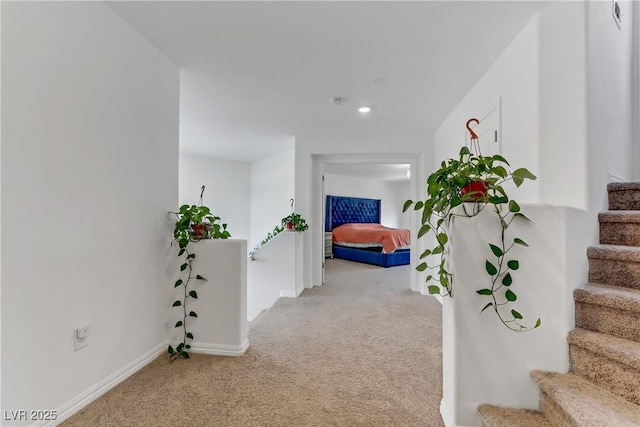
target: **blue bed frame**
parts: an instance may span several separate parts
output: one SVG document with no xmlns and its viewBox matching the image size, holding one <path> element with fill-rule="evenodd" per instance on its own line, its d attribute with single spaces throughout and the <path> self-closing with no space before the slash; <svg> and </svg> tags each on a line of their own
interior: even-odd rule
<svg viewBox="0 0 640 427">
<path fill-rule="evenodd" d="M 326 198 L 326 210 L 325 231 L 328 232 L 341 225 L 348 223 L 380 223 L 381 219 L 381 200 L 377 199 L 371 199 L 328 195 Z M 401 249 L 389 254 L 384 254 L 377 250 L 354 248 L 341 246 L 333 244 L 333 254 L 335 258 L 348 260 L 380 266 L 387 267 L 402 265 L 406 265 L 410 263 L 410 249 Z"/>
</svg>

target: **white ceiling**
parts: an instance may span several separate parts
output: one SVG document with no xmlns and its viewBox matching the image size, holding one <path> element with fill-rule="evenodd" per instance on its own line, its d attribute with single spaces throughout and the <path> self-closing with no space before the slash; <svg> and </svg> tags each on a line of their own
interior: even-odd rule
<svg viewBox="0 0 640 427">
<path fill-rule="evenodd" d="M 505 1 L 345 2 L 322 1 L 252 2 L 116 1 L 107 4 L 181 67 L 180 134 L 181 151 L 246 161 L 252 161 L 291 148 L 296 137 L 365 137 L 382 134 L 429 140 L 438 126 L 536 11 L 545 6 L 544 2 Z M 374 108 L 367 116 L 357 112 L 357 107 L 366 104 Z M 329 100 L 337 95 L 346 99 L 339 107 L 330 105 Z"/>
</svg>

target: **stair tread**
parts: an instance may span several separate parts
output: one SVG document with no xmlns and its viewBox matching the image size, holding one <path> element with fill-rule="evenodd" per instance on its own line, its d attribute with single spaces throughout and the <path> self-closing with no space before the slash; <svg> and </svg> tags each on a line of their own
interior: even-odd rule
<svg viewBox="0 0 640 427">
<path fill-rule="evenodd" d="M 593 259 L 593 258 L 620 261 L 640 262 L 640 247 L 620 245 L 601 244 L 596 246 L 592 246 L 587 249 L 587 254 L 588 258 Z"/>
<path fill-rule="evenodd" d="M 580 288 L 574 290 L 574 300 L 579 302 L 610 307 L 623 310 L 640 312 L 640 289 L 627 288 L 593 283 L 589 283 Z"/>
<path fill-rule="evenodd" d="M 640 342 L 633 341 L 579 328 L 577 328 L 569 333 L 568 338 L 569 343 L 583 348 L 589 351 L 600 355 L 640 370 Z"/>
<path fill-rule="evenodd" d="M 628 223 L 640 223 L 640 211 L 636 210 L 608 210 L 610 211 L 601 212 L 598 216 L 599 222 Z"/>
<path fill-rule="evenodd" d="M 530 427 L 534 426 L 541 427 L 550 427 L 552 426 L 541 412 L 527 409 L 502 407 L 484 404 L 478 407 L 478 411 L 481 415 L 483 419 L 485 427 L 502 427 L 506 426 L 515 427 Z"/>
<path fill-rule="evenodd" d="M 531 376 L 537 381 L 542 391 L 546 393 L 565 413 L 577 425 L 584 426 L 619 427 L 640 425 L 640 406 L 630 402 L 607 391 L 584 379 L 569 373 L 565 374 L 540 371 L 536 370 L 531 372 Z"/>
<path fill-rule="evenodd" d="M 610 192 L 621 191 L 636 190 L 640 190 L 640 181 L 631 181 L 629 182 L 612 182 L 607 185 L 607 191 Z"/>
</svg>

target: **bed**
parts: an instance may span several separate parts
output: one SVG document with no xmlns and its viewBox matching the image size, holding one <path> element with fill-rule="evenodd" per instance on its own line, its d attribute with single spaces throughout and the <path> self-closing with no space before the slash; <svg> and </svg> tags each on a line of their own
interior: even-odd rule
<svg viewBox="0 0 640 427">
<path fill-rule="evenodd" d="M 325 232 L 333 232 L 333 256 L 337 258 L 385 267 L 405 265 L 410 264 L 410 250 L 408 246 L 408 230 L 392 229 L 381 225 L 381 200 L 375 199 L 348 197 L 328 195 L 326 199 L 326 205 Z M 382 233 L 394 233 L 394 230 L 406 232 L 406 241 L 393 249 L 385 239 L 377 243 L 373 242 L 369 238 L 367 242 L 357 243 L 335 241 L 341 226 L 354 224 L 356 229 L 361 228 L 367 228 L 366 233 L 371 232 L 371 228 L 380 228 Z"/>
</svg>

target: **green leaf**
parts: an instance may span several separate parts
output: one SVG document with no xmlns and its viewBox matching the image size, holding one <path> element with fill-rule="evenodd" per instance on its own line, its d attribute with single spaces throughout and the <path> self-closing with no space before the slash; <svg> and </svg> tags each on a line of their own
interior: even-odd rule
<svg viewBox="0 0 640 427">
<path fill-rule="evenodd" d="M 529 247 L 529 245 L 523 240 L 519 238 L 515 238 L 514 241 L 514 243 L 527 247 Z"/>
<path fill-rule="evenodd" d="M 426 224 L 420 228 L 418 235 L 418 238 L 420 238 L 430 231 L 431 228 L 430 225 Z"/>
<path fill-rule="evenodd" d="M 189 292 L 189 296 L 196 299 L 198 298 L 197 292 L 194 290 L 193 290 Z"/>
<path fill-rule="evenodd" d="M 193 339 L 193 334 L 191 333 L 187 333 L 186 335 L 186 339 L 187 338 Z"/>
<path fill-rule="evenodd" d="M 182 321 L 178 321 L 175 325 L 175 328 L 181 327 L 183 324 L 183 322 Z"/>
<path fill-rule="evenodd" d="M 181 306 L 181 301 L 177 300 L 173 303 L 172 307 L 173 306 L 174 307 Z"/>
<path fill-rule="evenodd" d="M 440 289 L 438 286 L 434 285 L 429 285 L 428 288 L 429 294 L 440 294 Z"/>
<path fill-rule="evenodd" d="M 173 354 L 175 351 L 171 345 L 169 345 L 167 350 L 169 354 Z"/>
<path fill-rule="evenodd" d="M 541 324 L 541 320 L 542 319 L 538 318 L 535 324 L 534 328 L 536 328 L 540 326 Z"/>
<path fill-rule="evenodd" d="M 487 200 L 492 204 L 499 204 L 506 203 L 508 202 L 508 198 L 503 196 L 492 196 Z"/>
<path fill-rule="evenodd" d="M 523 183 L 524 179 L 536 180 L 534 179 L 538 178 L 525 168 L 519 168 L 512 172 L 513 181 L 518 187 Z"/>
<path fill-rule="evenodd" d="M 496 166 L 491 169 L 491 171 L 492 173 L 502 178 L 506 178 L 508 174 L 508 173 L 504 167 L 500 166 Z"/>
<path fill-rule="evenodd" d="M 489 302 L 491 303 L 487 303 L 480 312 L 481 314 L 484 311 L 488 308 L 493 306 L 493 303 Z"/>
<path fill-rule="evenodd" d="M 516 201 L 515 200 L 511 200 L 510 202 L 509 200 L 509 211 L 515 213 L 520 211 L 520 207 Z"/>
<path fill-rule="evenodd" d="M 184 280 L 180 279 L 176 281 L 174 287 L 174 288 L 179 286 L 182 285 L 183 281 Z"/>
<path fill-rule="evenodd" d="M 178 345 L 176 351 L 177 349 L 178 354 L 179 353 L 183 350 L 184 346 L 184 343 L 182 343 Z"/>
<path fill-rule="evenodd" d="M 193 253 L 192 253 L 188 255 L 187 258 L 188 259 L 193 259 L 197 256 Z"/>
<path fill-rule="evenodd" d="M 519 267 L 519 262 L 516 260 L 511 260 L 507 262 L 507 266 L 512 270 L 517 270 Z"/>
<path fill-rule="evenodd" d="M 460 151 L 459 154 L 461 156 L 470 154 L 469 148 L 467 146 L 463 146 Z"/>
<path fill-rule="evenodd" d="M 406 200 L 403 206 L 403 213 L 407 211 L 411 206 L 413 203 L 413 201 L 411 200 Z"/>
<path fill-rule="evenodd" d="M 183 358 L 188 359 L 190 358 L 189 352 L 188 354 L 186 351 L 182 351 L 181 353 L 180 351 L 180 354 Z"/>
<path fill-rule="evenodd" d="M 461 198 L 456 195 L 454 195 L 451 199 L 450 203 L 450 207 L 453 208 L 462 204 L 463 202 Z"/>
<path fill-rule="evenodd" d="M 187 345 L 189 344 L 185 345 L 185 349 L 190 349 L 191 347 L 191 345 Z"/>
<path fill-rule="evenodd" d="M 512 284 L 512 276 L 509 274 L 511 273 L 508 273 L 503 277 L 502 282 L 503 285 L 508 287 L 509 286 Z"/>
<path fill-rule="evenodd" d="M 431 250 L 429 249 L 427 249 L 420 255 L 420 259 L 423 259 L 431 254 Z"/>
<path fill-rule="evenodd" d="M 419 201 L 415 203 L 414 208 L 415 211 L 422 209 L 424 205 L 424 202 L 420 201 Z"/>
<path fill-rule="evenodd" d="M 493 155 L 492 158 L 495 161 L 499 161 L 508 165 L 510 165 L 509 164 L 505 158 L 501 156 L 496 154 L 497 155 Z"/>
<path fill-rule="evenodd" d="M 180 271 L 184 271 L 188 266 L 188 263 L 185 263 L 180 266 Z"/>
<path fill-rule="evenodd" d="M 485 267 L 487 272 L 490 276 L 497 274 L 497 269 L 492 263 L 487 260 L 486 261 Z"/>
<path fill-rule="evenodd" d="M 521 319 L 523 318 L 521 314 L 515 310 L 511 310 L 511 312 L 512 316 L 516 319 Z"/>
<path fill-rule="evenodd" d="M 189 316 L 192 317 L 199 317 L 196 315 L 198 314 L 193 311 L 190 311 Z"/>
<path fill-rule="evenodd" d="M 183 255 L 186 250 L 187 249 L 181 248 L 178 254 L 178 256 L 179 256 Z"/>
<path fill-rule="evenodd" d="M 437 246 L 437 247 L 433 249 L 432 254 L 434 255 L 441 254 L 444 250 L 445 249 L 441 246 Z"/>
<path fill-rule="evenodd" d="M 524 219 L 530 222 L 534 222 L 531 220 L 525 215 L 520 212 L 517 213 L 515 213 L 514 216 L 523 218 Z"/>
<path fill-rule="evenodd" d="M 427 268 L 427 263 L 425 262 L 423 262 L 417 266 L 416 269 L 416 270 L 421 272 L 426 270 Z"/>
<path fill-rule="evenodd" d="M 516 301 L 517 297 L 515 293 L 509 289 L 505 292 L 505 298 L 509 301 L 511 302 Z"/>
<path fill-rule="evenodd" d="M 493 244 L 489 244 L 490 247 L 493 253 L 496 257 L 500 257 L 504 254 L 503 253 L 502 249 Z"/>
<path fill-rule="evenodd" d="M 197 276 L 196 274 L 196 279 L 198 280 L 202 280 L 206 281 L 206 279 L 202 276 L 198 274 Z"/>
<path fill-rule="evenodd" d="M 437 235 L 437 239 L 440 244 L 440 245 L 444 246 L 448 241 L 448 237 L 446 233 L 441 233 Z"/>
<path fill-rule="evenodd" d="M 494 292 L 490 289 L 479 289 L 481 290 L 477 290 L 476 292 L 481 295 L 492 295 L 493 293 Z"/>
</svg>

